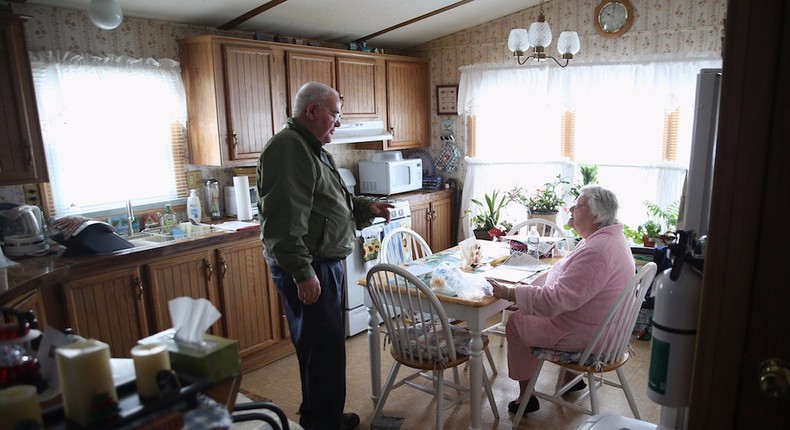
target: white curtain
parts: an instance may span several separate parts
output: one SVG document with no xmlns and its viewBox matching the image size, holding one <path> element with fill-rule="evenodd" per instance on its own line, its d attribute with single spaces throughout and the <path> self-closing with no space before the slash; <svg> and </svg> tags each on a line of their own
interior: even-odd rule
<svg viewBox="0 0 790 430">
<path fill-rule="evenodd" d="M 56 214 L 81 213 L 122 207 L 125 200 L 132 199 L 136 204 L 166 201 L 177 197 L 177 190 L 171 132 L 174 123 L 185 124 L 186 116 L 185 95 L 178 62 L 167 59 L 136 59 L 120 56 L 99 57 L 69 52 L 50 52 L 31 53 L 34 82 Z"/>
<path fill-rule="evenodd" d="M 599 164 L 599 184 L 616 192 L 621 208 L 619 214 L 620 221 L 634 228 L 648 219 L 643 201 L 647 200 L 665 207 L 679 200 L 689 159 L 697 73 L 704 68 L 721 68 L 721 59 L 696 59 L 674 62 L 662 61 L 627 64 L 573 64 L 567 68 L 533 65 L 514 67 L 466 66 L 461 68 L 458 109 L 463 119 L 476 118 L 476 157 L 468 160 L 461 211 L 474 210 L 469 204 L 471 198 L 481 199 L 495 189 L 505 191 L 515 186 L 521 186 L 532 192 L 560 174 L 574 183 L 580 182 L 579 165 Z M 676 162 L 663 161 L 664 115 L 679 109 L 678 153 Z M 561 119 L 564 112 L 575 112 L 575 156 L 573 161 L 563 158 L 561 146 Z M 508 208 L 509 221 L 520 221 L 527 215 L 519 208 Z M 461 233 L 464 237 L 471 234 L 468 214 Z M 567 211 L 560 211 L 558 222 L 567 221 Z"/>
</svg>

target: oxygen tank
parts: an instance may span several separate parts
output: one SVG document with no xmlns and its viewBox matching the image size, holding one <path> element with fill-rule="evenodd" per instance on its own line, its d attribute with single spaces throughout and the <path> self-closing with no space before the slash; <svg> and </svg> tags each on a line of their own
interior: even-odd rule
<svg viewBox="0 0 790 430">
<path fill-rule="evenodd" d="M 673 266 L 659 274 L 654 282 L 653 292 L 655 297 L 650 365 L 649 370 L 647 396 L 658 404 L 669 407 L 680 408 L 689 406 L 691 381 L 701 293 L 703 259 L 701 255 L 693 255 L 692 250 L 697 244 L 693 231 L 678 231 L 678 242 L 668 246 L 673 257 Z"/>
</svg>

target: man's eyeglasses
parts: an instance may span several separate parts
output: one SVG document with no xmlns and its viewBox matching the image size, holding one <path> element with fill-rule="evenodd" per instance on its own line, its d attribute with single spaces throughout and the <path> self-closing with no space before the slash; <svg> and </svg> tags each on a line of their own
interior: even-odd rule
<svg viewBox="0 0 790 430">
<path fill-rule="evenodd" d="M 319 105 L 315 105 L 325 111 L 333 115 L 333 122 L 337 123 L 341 120 L 342 116 L 342 112 L 333 112 Z"/>
</svg>

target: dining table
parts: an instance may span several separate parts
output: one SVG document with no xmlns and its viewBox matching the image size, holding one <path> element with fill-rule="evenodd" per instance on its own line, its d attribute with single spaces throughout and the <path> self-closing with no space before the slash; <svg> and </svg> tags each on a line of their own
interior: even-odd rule
<svg viewBox="0 0 790 430">
<path fill-rule="evenodd" d="M 481 429 L 481 422 L 483 377 L 483 346 L 482 333 L 486 326 L 487 320 L 512 305 L 512 302 L 487 295 L 478 299 L 466 299 L 437 291 L 436 296 L 443 306 L 448 317 L 464 321 L 471 334 L 469 366 L 470 390 L 470 420 L 469 429 Z M 381 394 L 381 354 L 379 325 L 381 320 L 373 304 L 367 289 L 364 288 L 364 304 L 368 312 L 368 326 L 367 330 L 370 366 L 372 400 L 377 403 Z M 402 264 L 407 270 L 419 267 L 420 271 L 436 267 L 444 261 L 455 267 L 461 267 L 464 261 L 458 246 L 451 248 L 411 262 Z M 510 255 L 509 243 L 497 242 L 488 242 L 481 245 L 483 258 L 481 263 L 472 272 L 484 276 L 493 267 L 487 263 L 499 257 Z M 541 259 L 541 263 L 545 263 L 549 266 L 559 259 Z M 367 287 L 367 280 L 363 278 L 357 281 L 362 287 Z M 430 277 L 430 271 L 420 276 Z"/>
</svg>

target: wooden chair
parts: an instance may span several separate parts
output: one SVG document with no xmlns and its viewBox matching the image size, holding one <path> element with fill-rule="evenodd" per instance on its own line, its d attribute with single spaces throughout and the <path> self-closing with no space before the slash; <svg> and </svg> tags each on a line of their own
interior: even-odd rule
<svg viewBox="0 0 790 430">
<path fill-rule="evenodd" d="M 543 237 L 560 237 L 564 239 L 563 244 L 565 250 L 570 251 L 574 250 L 574 238 L 569 235 L 555 223 L 550 221 L 539 218 L 532 218 L 518 223 L 509 230 L 508 235 L 515 235 L 517 234 L 526 235 L 532 225 L 536 225 L 539 234 Z M 512 313 L 518 311 L 517 307 L 513 305 L 502 311 L 502 316 L 501 321 L 494 325 L 482 331 L 486 334 L 496 335 L 500 337 L 500 347 L 503 346 L 506 335 L 506 324 L 509 317 Z"/>
<path fill-rule="evenodd" d="M 416 232 L 408 228 L 399 227 L 387 233 L 381 243 L 380 263 L 400 264 L 407 263 L 433 254 L 427 242 Z M 490 350 L 486 349 L 486 357 L 492 370 L 492 374 L 497 374 L 495 362 L 491 354 Z M 451 323 L 456 324 L 463 322 L 455 320 Z"/>
<path fill-rule="evenodd" d="M 450 324 L 443 306 L 431 289 L 423 282 L 402 267 L 390 264 L 378 264 L 369 271 L 367 277 L 367 287 L 374 306 L 382 317 L 387 330 L 387 338 L 391 345 L 390 352 L 395 360 L 373 414 L 373 422 L 380 416 L 391 390 L 406 385 L 436 396 L 436 429 L 443 429 L 444 400 L 450 400 L 455 403 L 461 403 L 469 395 L 469 389 L 461 385 L 458 378 L 457 367 L 468 361 L 470 334 L 468 329 Z M 498 420 L 498 412 L 486 371 L 483 369 L 483 384 L 494 415 Z M 396 380 L 402 365 L 417 370 L 406 377 Z M 447 381 L 444 376 L 445 369 L 454 369 L 454 381 Z M 455 395 L 445 394 L 445 388 L 453 389 Z M 419 378 L 427 379 L 430 384 L 416 382 Z M 488 339 L 484 337 L 484 349 L 488 348 Z"/>
<path fill-rule="evenodd" d="M 651 262 L 643 266 L 631 279 L 616 299 L 608 312 L 602 319 L 592 338 L 583 351 L 579 352 L 558 351 L 545 348 L 532 347 L 532 353 L 539 359 L 529 383 L 520 401 L 520 405 L 513 421 L 513 429 L 517 429 L 531 395 L 589 415 L 599 414 L 597 389 L 604 384 L 623 389 L 635 418 L 640 419 L 637 407 L 622 367 L 632 352 L 629 342 L 640 306 L 657 272 L 657 265 Z M 561 367 L 553 395 L 533 390 L 544 362 L 551 362 Z M 584 377 L 587 378 L 587 390 L 573 402 L 567 401 L 561 397 Z M 619 383 L 605 378 L 603 374 L 614 370 L 618 377 Z M 578 375 L 563 385 L 566 369 Z M 590 409 L 578 403 L 588 396 L 590 400 Z"/>
</svg>

